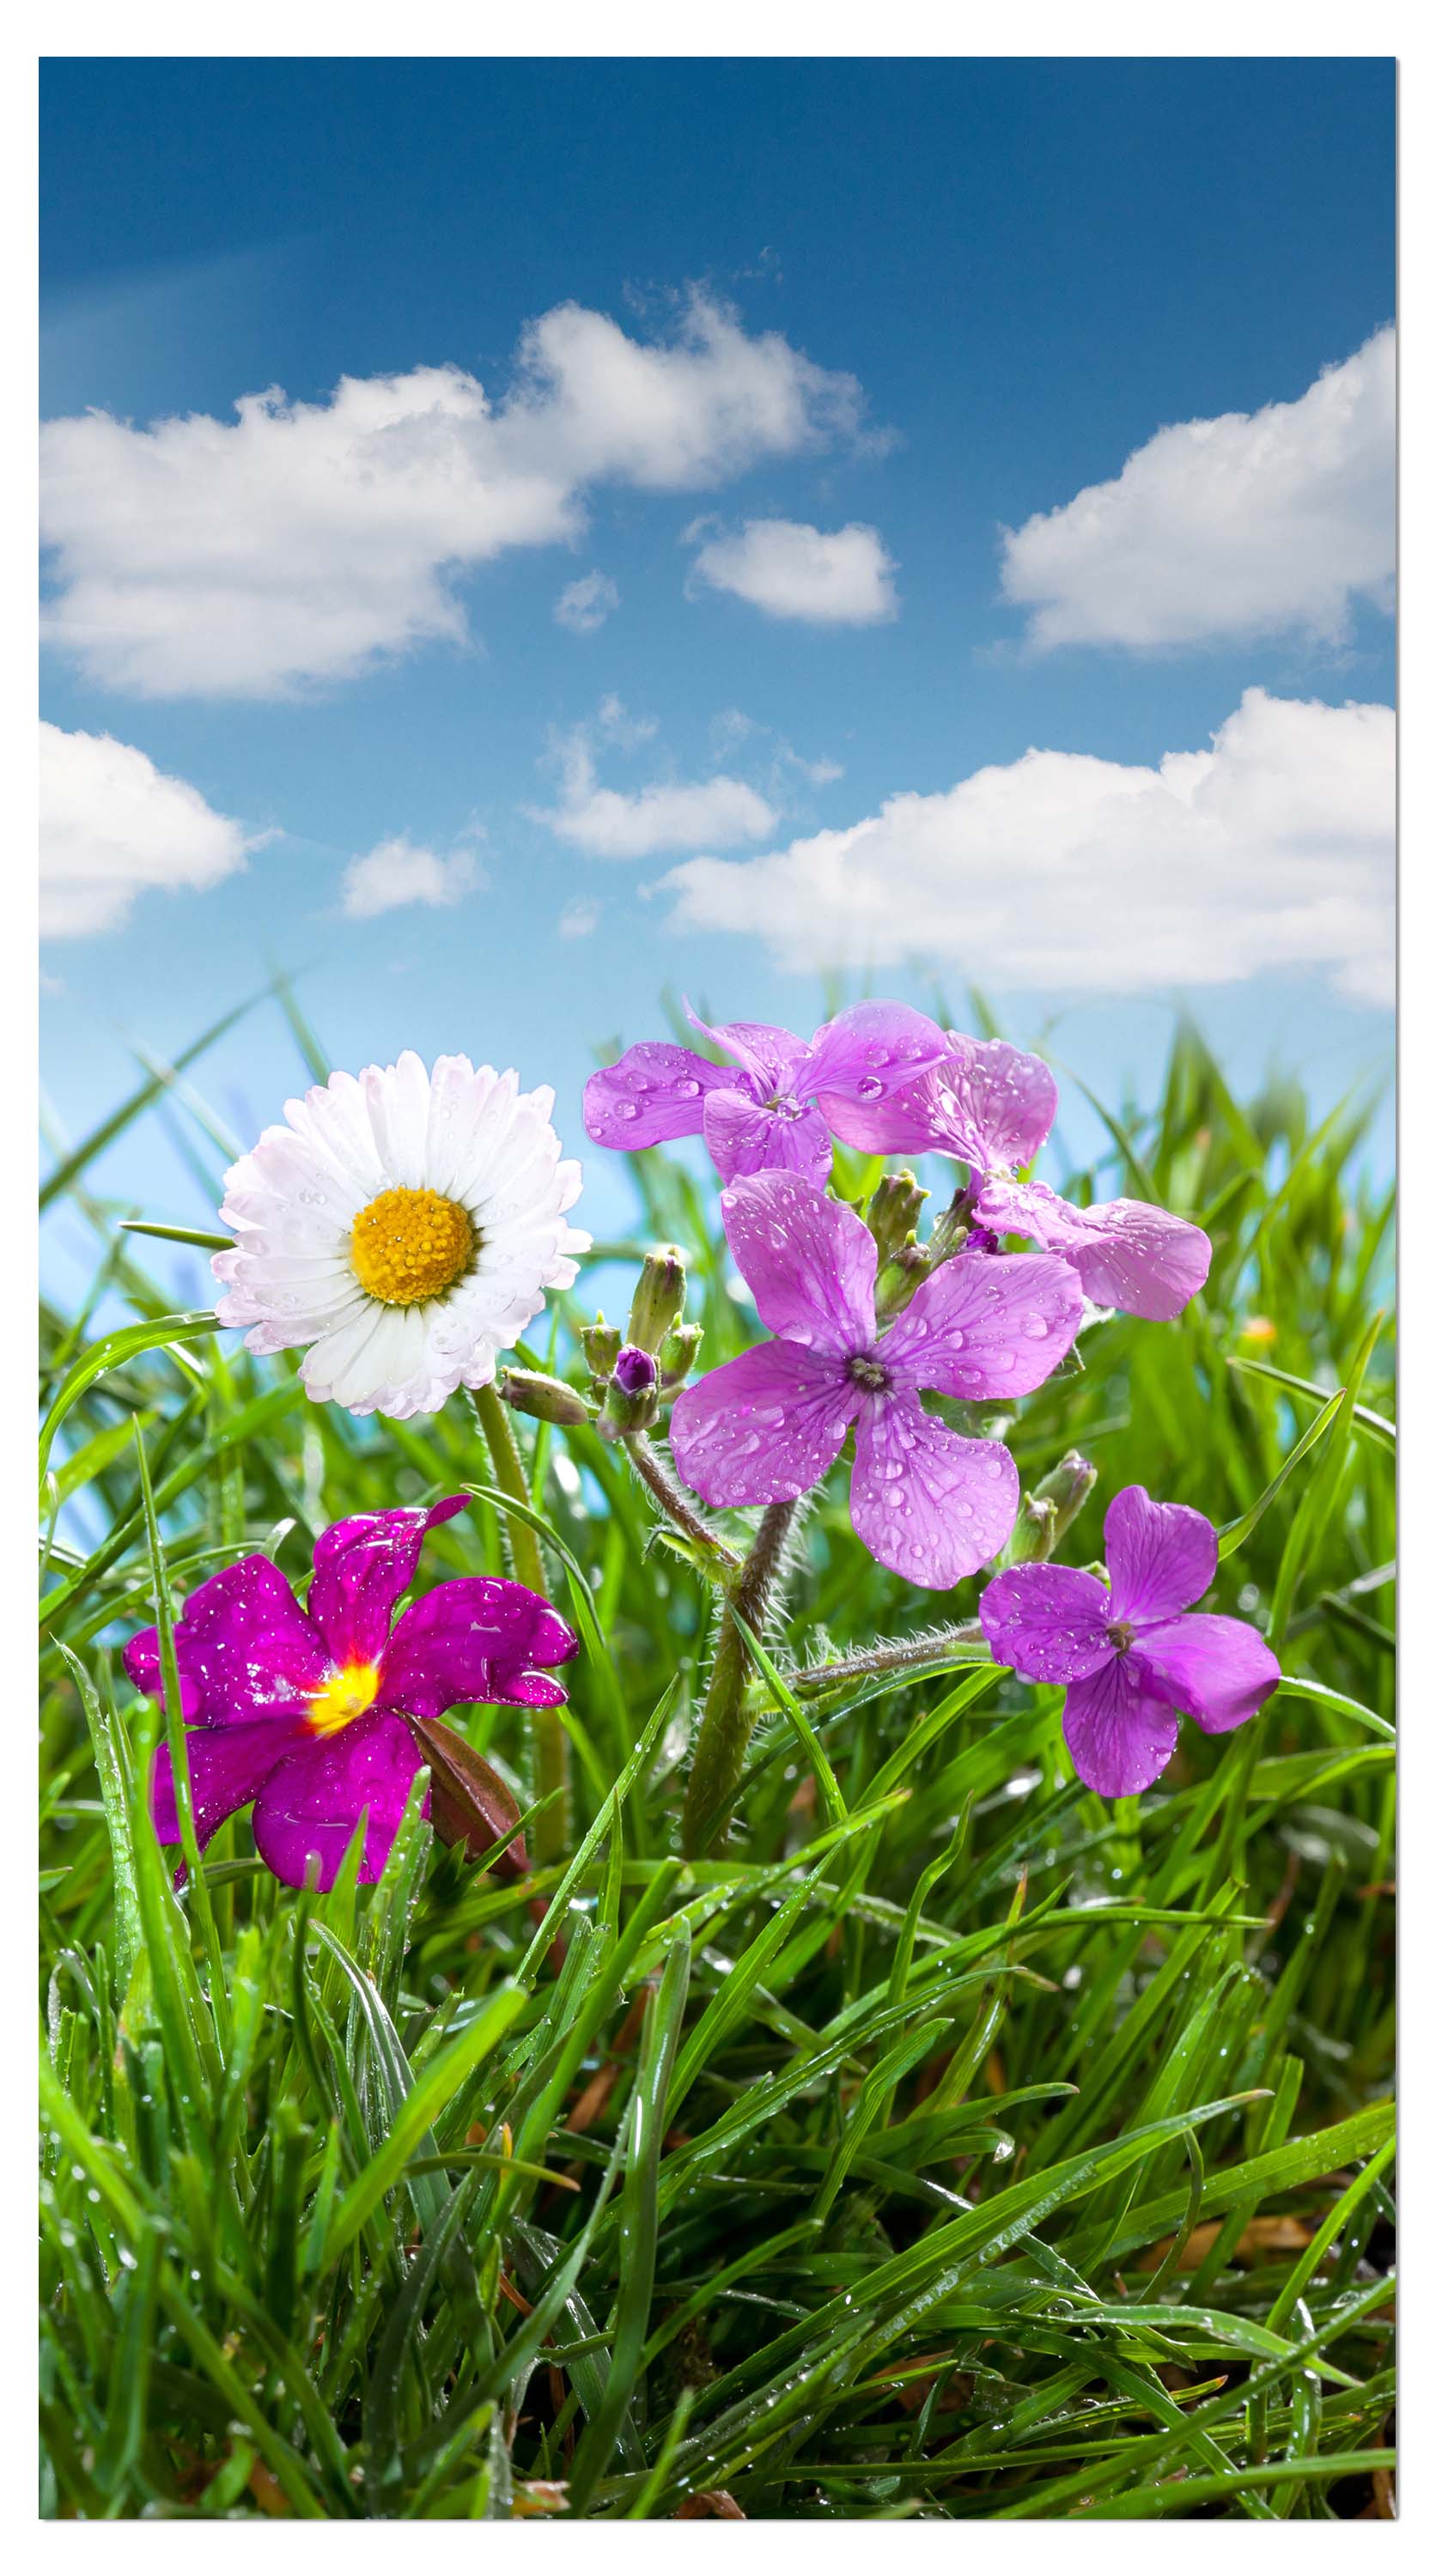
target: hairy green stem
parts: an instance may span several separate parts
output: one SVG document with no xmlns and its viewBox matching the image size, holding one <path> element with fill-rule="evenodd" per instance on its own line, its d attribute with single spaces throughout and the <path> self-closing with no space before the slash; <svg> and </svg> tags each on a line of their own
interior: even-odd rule
<svg viewBox="0 0 1436 2576">
<path fill-rule="evenodd" d="M 939 1663 L 951 1649 L 986 1643 L 980 1622 L 975 1621 L 933 1632 L 923 1639 L 883 1640 L 870 1649 L 785 1676 L 789 1687 L 800 1693 L 823 1690 L 848 1681 Z"/>
<path fill-rule="evenodd" d="M 629 1434 L 622 1443 L 640 1477 L 675 1528 L 712 1554 L 716 1563 L 736 1572 L 740 1563 L 739 1557 L 691 1505 L 673 1482 L 644 1432 Z"/>
<path fill-rule="evenodd" d="M 760 1636 L 782 1568 L 785 1546 L 798 1503 L 784 1501 L 767 1507 L 723 1618 L 707 1695 L 697 1737 L 683 1815 L 682 1846 L 686 1858 L 696 1858 L 722 1845 L 725 1812 L 740 1779 L 754 1720 L 747 1704 L 747 1686 L 753 1667 L 752 1653 L 732 1614 L 738 1611 L 754 1635 Z"/>
<path fill-rule="evenodd" d="M 535 1820 L 533 1839 L 535 1859 L 541 1865 L 565 1856 L 570 1841 L 569 1744 L 559 1709 L 536 1709 L 533 1713 L 536 1795 L 551 1801 Z M 488 1448 L 495 1482 L 512 1500 L 529 1506 L 531 1498 L 524 1464 L 515 1438 L 509 1409 L 500 1401 L 492 1384 L 476 1390 L 474 1399 L 479 1425 Z M 515 1578 L 536 1594 L 547 1597 L 547 1578 L 538 1537 L 525 1520 L 505 1516 L 509 1549 Z"/>
</svg>

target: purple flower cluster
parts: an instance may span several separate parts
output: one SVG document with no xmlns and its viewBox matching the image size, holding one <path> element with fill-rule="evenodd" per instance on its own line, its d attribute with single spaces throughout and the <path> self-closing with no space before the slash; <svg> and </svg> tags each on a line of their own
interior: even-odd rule
<svg viewBox="0 0 1436 2576">
<path fill-rule="evenodd" d="M 853 1429 L 852 1522 L 875 1559 L 916 1583 L 945 1589 L 991 1560 L 1011 1532 L 1020 1497 L 1010 1453 L 997 1440 L 962 1437 L 922 1409 L 923 1390 L 974 1401 L 1005 1401 L 1030 1392 L 1048 1377 L 1072 1345 L 1082 1313 L 1081 1286 L 1065 1262 L 1031 1254 L 995 1262 L 965 1254 L 937 1269 L 885 1331 L 876 1315 L 877 1245 L 857 1213 L 798 1175 L 772 1171 L 733 1184 L 721 1199 L 729 1246 L 774 1339 L 725 1364 L 678 1398 L 669 1430 L 674 1457 L 686 1482 L 713 1506 L 740 1506 L 793 1500 L 821 1481 Z"/>
<path fill-rule="evenodd" d="M 810 1044 L 781 1027 L 741 1022 L 710 1028 L 689 1009 L 689 1020 L 733 1061 L 722 1067 L 694 1051 L 674 1044 L 646 1043 L 632 1046 L 616 1064 L 589 1077 L 584 1096 L 585 1128 L 595 1144 L 631 1151 L 701 1133 L 722 1180 L 775 1168 L 802 1172 L 821 1185 L 831 1169 L 831 1134 L 845 1134 L 844 1114 L 886 1100 L 942 1059 L 946 1041 L 934 1022 L 906 1006 L 882 1002 L 855 1005 L 818 1030 Z"/>
<path fill-rule="evenodd" d="M 637 1045 L 586 1085 L 585 1124 L 595 1142 L 633 1150 L 701 1131 L 724 1183 L 722 1210 L 730 1248 L 773 1339 L 715 1371 L 676 1400 L 669 1435 L 680 1474 L 713 1507 L 789 1502 L 819 1483 L 853 1433 L 852 1526 L 878 1560 L 918 1584 L 945 1589 L 993 1559 L 1011 1534 L 1019 1498 L 1015 1467 L 999 1441 L 961 1436 L 921 1403 L 923 1394 L 1003 1405 L 1041 1385 L 1073 1345 L 1086 1300 L 1154 1319 L 1173 1319 L 1206 1282 L 1211 1245 L 1197 1226 L 1126 1198 L 1082 1209 L 1021 1174 L 1050 1134 L 1058 1100 L 1049 1068 L 1003 1041 L 975 1041 L 895 1003 L 869 1002 L 840 1013 L 807 1044 L 785 1029 L 744 1022 L 703 1030 L 733 1061 L 725 1067 L 678 1045 Z M 912 1265 L 929 1273 L 911 1296 L 878 1296 L 878 1243 L 854 1209 L 825 1195 L 834 1136 L 866 1154 L 947 1154 L 968 1172 L 935 1242 Z M 1004 1252 L 1012 1235 L 1038 1245 L 1036 1254 Z"/>
<path fill-rule="evenodd" d="M 1110 1588 L 1088 1572 L 1050 1564 L 1027 1564 L 1002 1573 L 988 1586 L 980 1606 L 981 1624 L 995 1659 L 1028 1680 L 1065 1688 L 1064 1737 L 1079 1778 L 1105 1797 L 1132 1795 L 1152 1784 L 1174 1754 L 1181 1713 L 1208 1733 L 1226 1733 L 1255 1715 L 1281 1679 L 1277 1659 L 1253 1627 L 1231 1617 L 1191 1611 L 1213 1583 L 1218 1560 L 1217 1534 L 1203 1515 L 1187 1507 L 1154 1503 L 1142 1487 L 1130 1486 L 1113 1497 L 1103 1529 Z"/>
<path fill-rule="evenodd" d="M 422 1758 L 405 1717 L 433 1721 L 454 1705 L 480 1702 L 552 1708 L 566 1697 L 549 1672 L 578 1653 L 578 1639 L 545 1600 L 508 1580 L 459 1578 L 436 1585 L 394 1621 L 394 1610 L 413 1578 L 426 1531 L 467 1507 L 457 1495 L 426 1510 L 398 1508 L 340 1521 L 319 1537 L 306 1609 L 268 1557 L 253 1554 L 205 1581 L 189 1597 L 174 1637 L 197 1839 L 203 1847 L 228 1817 L 252 1802 L 255 1846 L 276 1877 L 299 1888 L 313 1866 L 320 1889 L 330 1888 L 361 1817 L 367 1817 L 360 1880 L 372 1883 L 381 1874 Z M 162 1844 L 181 1840 L 169 1747 L 160 1747 L 151 1784 L 152 1811 Z M 130 1640 L 123 1661 L 134 1686 L 158 1697 L 162 1689 L 158 1632 L 153 1627 Z"/>
</svg>

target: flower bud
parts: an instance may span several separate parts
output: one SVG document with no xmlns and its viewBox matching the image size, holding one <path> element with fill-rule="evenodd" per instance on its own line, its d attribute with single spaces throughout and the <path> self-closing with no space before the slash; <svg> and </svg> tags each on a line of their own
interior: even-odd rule
<svg viewBox="0 0 1436 2576">
<path fill-rule="evenodd" d="M 918 1185 L 912 1171 L 905 1169 L 895 1175 L 886 1175 L 880 1180 L 869 1201 L 865 1220 L 878 1246 L 880 1263 L 893 1257 L 900 1247 L 914 1239 L 922 1205 L 931 1193 Z"/>
<path fill-rule="evenodd" d="M 930 1250 L 911 1239 L 898 1246 L 889 1259 L 882 1261 L 876 1283 L 876 1310 L 880 1320 L 890 1319 L 906 1307 L 933 1267 Z"/>
<path fill-rule="evenodd" d="M 682 1321 L 686 1286 L 684 1255 L 679 1248 L 669 1243 L 646 1256 L 630 1310 L 627 1341 L 649 1353 L 657 1352 L 667 1334 Z"/>
<path fill-rule="evenodd" d="M 601 1311 L 595 1323 L 580 1329 L 578 1338 L 591 1374 L 595 1379 L 606 1380 L 611 1374 L 622 1344 L 622 1337 L 618 1327 L 606 1325 Z"/>
<path fill-rule="evenodd" d="M 1098 1480 L 1099 1469 L 1071 1449 L 1035 1489 L 1034 1500 L 1049 1502 L 1055 1507 L 1054 1542 L 1062 1536 L 1073 1521 Z"/>
<path fill-rule="evenodd" d="M 662 1380 L 664 1391 L 671 1391 L 683 1383 L 694 1365 L 703 1336 L 703 1326 L 694 1324 L 678 1326 L 665 1339 L 660 1353 Z"/>
<path fill-rule="evenodd" d="M 648 1351 L 631 1342 L 620 1349 L 608 1385 L 599 1426 L 604 1437 L 613 1440 L 648 1429 L 657 1417 L 659 1406 L 659 1373 L 656 1361 Z"/>
<path fill-rule="evenodd" d="M 1000 1561 L 1004 1567 L 1045 1562 L 1051 1558 L 1057 1539 L 1057 1507 L 1053 1501 L 1031 1494 L 1023 1493 L 1014 1526 Z"/>
<path fill-rule="evenodd" d="M 501 1373 L 496 1390 L 500 1399 L 515 1410 L 543 1421 L 569 1426 L 588 1423 L 593 1409 L 578 1391 L 547 1375 L 524 1370 L 505 1369 Z"/>
</svg>

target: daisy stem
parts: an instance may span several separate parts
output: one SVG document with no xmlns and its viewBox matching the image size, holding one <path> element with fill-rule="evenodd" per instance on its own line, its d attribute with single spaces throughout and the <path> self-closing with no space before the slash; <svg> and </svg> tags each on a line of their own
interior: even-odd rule
<svg viewBox="0 0 1436 2576">
<path fill-rule="evenodd" d="M 569 1850 L 570 1830 L 568 1737 L 558 1708 L 533 1710 L 536 1797 L 551 1800 L 534 1821 L 534 1856 L 540 1864 L 560 1858 Z M 475 1390 L 474 1401 L 480 1429 L 488 1448 L 495 1482 L 512 1500 L 530 1507 L 531 1497 L 524 1463 L 513 1432 L 511 1416 L 490 1384 Z M 516 1516 L 506 1521 L 514 1578 L 542 1597 L 547 1598 L 547 1578 L 538 1537 L 527 1522 Z"/>
<path fill-rule="evenodd" d="M 753 1667 L 752 1653 L 733 1616 L 735 1610 L 758 1637 L 782 1572 L 787 1540 L 798 1502 L 780 1502 L 767 1507 L 721 1623 L 711 1678 L 697 1737 L 683 1815 L 682 1849 L 688 1859 L 722 1847 L 728 1806 L 739 1783 L 755 1716 L 747 1705 L 747 1687 Z"/>
</svg>

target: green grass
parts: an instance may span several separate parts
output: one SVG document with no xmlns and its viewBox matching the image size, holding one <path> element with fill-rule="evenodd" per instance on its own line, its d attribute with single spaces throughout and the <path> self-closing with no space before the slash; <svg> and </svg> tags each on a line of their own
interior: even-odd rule
<svg viewBox="0 0 1436 2576">
<path fill-rule="evenodd" d="M 1110 1121 L 1111 1153 L 1075 1189 L 1148 1195 L 1206 1222 L 1217 1247 L 1207 1294 L 1172 1327 L 1117 1319 L 1083 1337 L 1083 1362 L 1022 1406 L 1010 1440 L 1028 1486 L 1075 1444 L 1102 1473 L 1061 1554 L 1097 1556 L 1103 1503 L 1124 1482 L 1198 1507 L 1229 1532 L 1214 1604 L 1264 1625 L 1288 1678 L 1256 1723 L 1224 1740 L 1185 1727 L 1177 1763 L 1145 1798 L 1108 1807 L 1071 1780 L 1053 1694 L 968 1660 L 825 1688 L 792 1677 L 814 1661 L 974 1612 L 976 1584 L 934 1603 L 874 1567 L 846 1528 L 840 1474 L 817 1500 L 759 1681 L 760 1714 L 726 1854 L 677 1857 L 688 1732 L 711 1655 L 715 1593 L 663 1539 L 629 1462 L 594 1435 L 518 1425 L 551 1592 L 586 1636 L 572 1679 L 573 1847 L 518 1884 L 470 1871 L 411 1815 L 380 1886 L 298 1898 L 258 1868 L 244 1820 L 223 1829 L 186 1898 L 175 1897 L 138 1792 L 159 1718 L 123 1682 L 117 1645 L 219 1564 L 261 1547 L 298 1581 L 328 1520 L 469 1485 L 483 1498 L 429 1541 L 421 1581 L 504 1566 L 513 1522 L 469 1406 L 417 1424 L 358 1424 L 170 1305 L 79 1148 L 61 1155 L 56 1199 L 94 1231 L 96 1285 L 75 1316 L 43 1313 L 44 1407 L 54 1415 L 42 1496 L 42 2510 L 50 2516 L 663 2518 L 718 2492 L 752 2518 L 1341 2517 L 1388 2509 L 1392 2394 L 1393 1737 L 1390 1206 L 1364 1182 L 1368 1105 L 1311 1126 L 1292 1084 L 1236 1103 L 1195 1032 L 1180 1030 L 1156 1107 Z M 635 1165 L 649 1237 L 687 1246 L 710 1366 L 752 1337 L 726 1293 L 710 1198 L 653 1155 Z M 535 1758 L 520 1711 L 477 1709 L 455 1719 L 531 1807 Z M 143 1118 L 166 1096 L 218 1198 L 218 1129 L 193 1092 L 155 1076 L 129 1108 Z M 534 1364 L 572 1375 L 583 1284 Z"/>
</svg>

